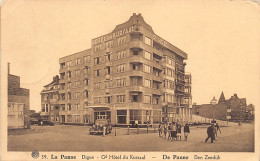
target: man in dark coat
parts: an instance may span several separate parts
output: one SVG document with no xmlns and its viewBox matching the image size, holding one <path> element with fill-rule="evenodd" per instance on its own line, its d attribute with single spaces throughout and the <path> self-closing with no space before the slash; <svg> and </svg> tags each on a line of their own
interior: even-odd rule
<svg viewBox="0 0 260 161">
<path fill-rule="evenodd" d="M 190 134 L 190 129 L 188 124 L 186 123 L 184 127 L 184 131 L 185 141 L 187 141 L 188 135 L 189 132 Z"/>
<path fill-rule="evenodd" d="M 205 141 L 206 143 L 210 137 L 211 139 L 211 143 L 213 143 L 215 133 L 214 135 L 214 124 L 210 124 L 212 125 L 207 128 L 207 134 L 208 136 Z"/>
</svg>

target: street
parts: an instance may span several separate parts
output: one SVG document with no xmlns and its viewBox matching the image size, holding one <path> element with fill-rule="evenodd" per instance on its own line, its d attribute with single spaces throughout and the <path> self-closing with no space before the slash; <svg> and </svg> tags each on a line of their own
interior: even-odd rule
<svg viewBox="0 0 260 161">
<path fill-rule="evenodd" d="M 11 131 L 9 132 L 8 141 L 8 151 L 31 151 L 35 150 L 44 151 L 135 151 L 139 152 L 148 151 L 186 152 L 254 152 L 254 124 L 243 124 L 240 126 L 230 122 L 228 127 L 221 127 L 222 133 L 218 135 L 215 142 L 212 145 L 209 140 L 208 143 L 203 142 L 207 136 L 206 127 L 190 127 L 191 133 L 189 134 L 188 141 L 172 141 L 158 137 L 158 130 L 154 134 L 154 129 L 150 127 L 148 135 L 145 128 L 139 129 L 139 135 L 136 128 L 130 128 L 130 135 L 128 135 L 128 128 L 113 128 L 112 133 L 104 137 L 101 135 L 89 135 L 89 130 L 90 126 L 54 125 L 56 126 L 43 126 L 33 125 L 30 129 L 26 129 Z M 116 130 L 116 136 L 114 135 Z M 183 132 L 182 137 L 183 139 Z"/>
</svg>

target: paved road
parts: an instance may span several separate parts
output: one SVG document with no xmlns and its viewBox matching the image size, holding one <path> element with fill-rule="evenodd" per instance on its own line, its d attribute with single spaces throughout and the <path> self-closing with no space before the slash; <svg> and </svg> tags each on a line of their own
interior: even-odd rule
<svg viewBox="0 0 260 161">
<path fill-rule="evenodd" d="M 206 128 L 191 127 L 191 132 L 187 141 L 171 141 L 158 137 L 158 133 L 152 133 L 153 129 L 147 134 L 145 129 L 140 129 L 139 134 L 137 134 L 137 129 L 130 129 L 130 135 L 127 135 L 127 128 L 117 128 L 117 136 L 115 136 L 115 128 L 113 132 L 105 137 L 88 134 L 89 126 L 71 126 L 67 125 L 47 126 L 42 127 L 38 126 L 32 126 L 32 129 L 18 131 L 9 133 L 8 140 L 8 151 L 30 151 L 34 150 L 45 151 L 141 151 L 158 151 L 181 152 L 250 152 L 254 151 L 254 124 L 243 124 L 239 126 L 236 124 L 230 124 L 230 127 L 221 127 L 222 134 L 219 135 L 213 144 L 204 142 L 206 136 Z"/>
</svg>

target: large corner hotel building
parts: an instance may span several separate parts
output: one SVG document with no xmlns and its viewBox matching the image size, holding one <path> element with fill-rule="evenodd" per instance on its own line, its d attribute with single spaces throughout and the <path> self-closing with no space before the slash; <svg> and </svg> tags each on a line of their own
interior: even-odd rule
<svg viewBox="0 0 260 161">
<path fill-rule="evenodd" d="M 59 59 L 60 69 L 59 71 L 60 77 L 56 76 L 50 84 L 46 85 L 41 93 L 42 101 L 42 109 L 41 116 L 54 121 L 62 123 L 79 123 L 86 124 L 93 123 L 97 119 L 110 119 L 111 123 L 119 125 L 128 125 L 138 122 L 138 124 L 151 124 L 158 123 L 162 121 L 190 121 L 191 117 L 191 74 L 185 74 L 185 59 L 187 59 L 187 54 L 168 42 L 156 35 L 150 26 L 146 23 L 141 15 L 132 14 L 134 15 L 126 22 L 117 26 L 112 32 L 92 40 L 91 48 L 87 50 L 64 57 Z"/>
</svg>

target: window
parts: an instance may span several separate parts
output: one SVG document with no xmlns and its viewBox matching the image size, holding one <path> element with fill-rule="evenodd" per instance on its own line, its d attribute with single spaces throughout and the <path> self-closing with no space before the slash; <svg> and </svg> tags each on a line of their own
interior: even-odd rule
<svg viewBox="0 0 260 161">
<path fill-rule="evenodd" d="M 74 107 L 75 105 L 75 110 L 79 110 L 80 108 L 80 104 L 75 104 Z"/>
<path fill-rule="evenodd" d="M 122 72 L 126 71 L 126 64 L 119 64 L 121 65 L 117 65 L 117 72 Z"/>
<path fill-rule="evenodd" d="M 89 80 L 87 79 L 84 80 L 84 85 L 87 86 L 88 86 L 89 82 Z"/>
<path fill-rule="evenodd" d="M 83 69 L 84 73 L 85 74 L 89 74 L 89 67 L 87 66 Z"/>
<path fill-rule="evenodd" d="M 94 57 L 94 65 L 100 64 L 100 57 L 96 57 L 95 59 Z"/>
<path fill-rule="evenodd" d="M 159 98 L 157 96 L 155 99 L 155 104 L 159 104 Z"/>
<path fill-rule="evenodd" d="M 168 64 L 174 67 L 175 66 L 175 62 L 173 58 L 167 57 L 167 64 Z"/>
<path fill-rule="evenodd" d="M 65 73 L 60 73 L 60 75 L 61 79 L 65 79 Z"/>
<path fill-rule="evenodd" d="M 76 100 L 77 99 L 80 98 L 80 92 L 76 92 L 75 95 Z"/>
<path fill-rule="evenodd" d="M 80 74 L 80 70 L 75 70 L 75 76 L 79 76 Z"/>
<path fill-rule="evenodd" d="M 88 91 L 87 90 L 83 92 L 84 96 L 84 98 L 88 98 Z"/>
<path fill-rule="evenodd" d="M 68 95 L 68 99 L 72 99 L 72 95 L 69 91 Z"/>
<path fill-rule="evenodd" d="M 109 74 L 111 73 L 110 66 L 107 66 L 106 69 L 106 73 Z"/>
<path fill-rule="evenodd" d="M 105 103 L 111 103 L 112 99 L 112 96 L 106 96 L 105 99 Z"/>
<path fill-rule="evenodd" d="M 63 104 L 61 105 L 62 109 L 61 107 L 62 111 L 65 111 L 65 104 Z"/>
<path fill-rule="evenodd" d="M 138 70 L 138 65 L 137 64 L 133 64 L 132 68 L 133 66 L 133 70 Z"/>
<path fill-rule="evenodd" d="M 151 96 L 145 95 L 144 98 L 144 103 L 148 103 L 151 104 Z"/>
<path fill-rule="evenodd" d="M 151 68 L 152 67 L 148 65 L 144 65 L 144 72 L 148 73 L 152 73 Z"/>
<path fill-rule="evenodd" d="M 111 54 L 106 54 L 105 57 L 106 62 L 112 61 L 111 60 Z"/>
<path fill-rule="evenodd" d="M 65 83 L 62 83 L 61 85 L 61 89 L 64 90 L 65 88 Z"/>
<path fill-rule="evenodd" d="M 152 41 L 149 37 L 145 36 L 144 43 L 145 41 L 145 44 L 152 46 Z"/>
<path fill-rule="evenodd" d="M 49 105 L 47 104 L 45 104 L 46 110 L 47 113 L 49 110 L 48 111 Z"/>
<path fill-rule="evenodd" d="M 126 36 L 122 36 L 122 37 L 117 38 L 117 41 L 118 45 L 122 44 L 126 42 Z"/>
<path fill-rule="evenodd" d="M 130 112 L 130 124 L 135 124 L 136 120 L 138 123 L 139 124 L 141 124 L 142 112 L 141 110 L 129 110 Z"/>
<path fill-rule="evenodd" d="M 152 54 L 150 52 L 146 51 L 144 53 L 144 57 L 149 60 L 153 59 L 152 58 Z"/>
<path fill-rule="evenodd" d="M 138 95 L 132 95 L 131 103 L 132 102 L 138 102 Z"/>
<path fill-rule="evenodd" d="M 127 110 L 117 110 L 117 123 L 120 124 L 126 124 L 127 112 Z"/>
<path fill-rule="evenodd" d="M 75 65 L 79 65 L 80 63 L 80 58 L 77 58 L 75 61 Z"/>
<path fill-rule="evenodd" d="M 75 83 L 75 87 L 79 87 L 80 85 L 80 81 L 76 81 Z"/>
<path fill-rule="evenodd" d="M 113 87 L 113 81 L 106 81 L 105 84 L 105 88 L 108 88 Z"/>
<path fill-rule="evenodd" d="M 62 93 L 61 95 L 61 99 L 64 100 L 65 100 L 65 93 Z"/>
<path fill-rule="evenodd" d="M 144 80 L 144 87 L 147 87 L 151 88 L 152 87 L 151 80 L 145 79 Z"/>
<path fill-rule="evenodd" d="M 60 63 L 60 68 L 63 69 L 65 68 L 65 61 L 64 63 Z"/>
<path fill-rule="evenodd" d="M 125 95 L 117 95 L 117 102 L 125 102 Z"/>
<path fill-rule="evenodd" d="M 71 111 L 72 107 L 72 105 L 70 104 L 68 104 L 68 110 Z"/>
<path fill-rule="evenodd" d="M 121 51 L 117 52 L 117 59 L 121 59 L 125 57 L 126 57 L 126 51 L 124 50 L 125 51 Z"/>
<path fill-rule="evenodd" d="M 84 62 L 90 62 L 90 56 L 84 56 Z"/>
<path fill-rule="evenodd" d="M 125 86 L 126 84 L 126 79 L 124 78 L 120 79 L 117 79 L 116 82 L 116 86 Z"/>
<path fill-rule="evenodd" d="M 67 62 L 67 66 L 69 67 L 72 66 L 72 60 L 71 60 Z"/>
<path fill-rule="evenodd" d="M 70 71 L 68 71 L 68 78 L 71 78 L 72 72 Z"/>
<path fill-rule="evenodd" d="M 105 48 L 108 48 L 113 46 L 113 40 L 105 42 Z"/>
<path fill-rule="evenodd" d="M 138 84 L 138 78 L 137 77 L 133 77 L 132 80 L 132 84 L 133 86 L 137 86 Z"/>
<path fill-rule="evenodd" d="M 155 76 L 159 76 L 159 71 L 158 70 L 154 70 L 154 74 Z"/>
<path fill-rule="evenodd" d="M 75 118 L 75 122 L 78 123 L 80 122 L 80 115 L 75 115 L 74 118 Z"/>
<path fill-rule="evenodd" d="M 99 45 L 95 45 L 94 50 L 95 52 L 99 51 L 103 49 L 103 44 L 97 44 Z"/>
<path fill-rule="evenodd" d="M 101 97 L 94 97 L 94 104 L 100 104 L 101 102 Z"/>
<path fill-rule="evenodd" d="M 139 55 L 139 52 L 135 50 L 133 51 L 133 55 Z"/>
<path fill-rule="evenodd" d="M 100 69 L 96 70 L 94 70 L 94 76 L 100 76 Z"/>
<path fill-rule="evenodd" d="M 99 83 L 94 83 L 94 89 L 100 89 L 101 87 L 101 82 L 97 82 Z"/>
</svg>

